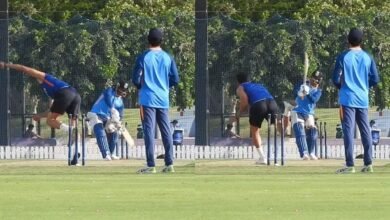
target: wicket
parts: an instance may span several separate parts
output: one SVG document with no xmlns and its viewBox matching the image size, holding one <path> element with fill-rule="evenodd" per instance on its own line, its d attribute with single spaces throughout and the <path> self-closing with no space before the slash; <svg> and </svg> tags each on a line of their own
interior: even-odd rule
<svg viewBox="0 0 390 220">
<path fill-rule="evenodd" d="M 78 122 L 79 118 L 78 115 L 73 116 L 72 114 L 69 114 L 68 121 L 69 130 L 68 137 L 68 166 L 74 165 L 78 165 L 79 153 L 79 147 L 78 126 Z M 86 127 L 85 120 L 85 115 L 82 115 L 81 122 L 82 129 L 81 132 L 81 137 L 82 165 L 85 166 L 85 154 L 86 156 L 85 147 L 85 131 Z M 74 155 L 72 153 L 72 146 L 74 142 L 75 147 L 74 146 L 75 150 Z M 75 121 L 74 128 L 73 127 L 73 120 Z M 72 137 L 73 135 L 73 129 L 74 131 L 75 137 Z M 72 155 L 73 155 L 73 159 L 72 160 Z"/>
<path fill-rule="evenodd" d="M 267 166 L 271 165 L 271 123 L 272 115 L 268 113 L 267 122 Z M 274 125 L 274 138 L 273 142 L 274 158 L 274 164 L 275 166 L 279 166 L 278 161 L 278 143 L 277 139 L 278 127 L 278 116 L 276 113 L 274 116 L 275 120 Z M 281 115 L 280 119 L 281 123 L 280 135 L 281 133 L 280 140 L 281 164 L 283 167 L 285 163 L 284 158 L 284 126 L 282 121 L 283 119 L 283 115 Z"/>
</svg>

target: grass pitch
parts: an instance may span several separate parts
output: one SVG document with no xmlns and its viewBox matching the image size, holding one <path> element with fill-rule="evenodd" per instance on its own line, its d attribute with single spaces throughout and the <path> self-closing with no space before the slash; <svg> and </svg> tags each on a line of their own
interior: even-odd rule
<svg viewBox="0 0 390 220">
<path fill-rule="evenodd" d="M 285 167 L 265 166 L 254 166 L 251 160 L 211 161 L 176 161 L 176 174 L 139 175 L 134 173 L 145 161 L 87 161 L 87 167 L 67 167 L 65 161 L 30 161 L 9 160 L 0 162 L 0 219 L 154 219 L 236 219 L 366 219 L 390 219 L 390 161 L 374 161 L 375 174 L 362 174 L 338 175 L 334 174 L 336 169 L 342 167 L 343 160 L 299 161 L 287 161 Z M 360 169 L 362 161 L 356 161 L 356 168 Z"/>
</svg>

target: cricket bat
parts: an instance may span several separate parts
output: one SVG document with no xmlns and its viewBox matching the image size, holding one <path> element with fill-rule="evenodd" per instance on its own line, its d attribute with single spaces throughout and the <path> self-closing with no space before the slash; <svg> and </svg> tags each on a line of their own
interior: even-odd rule
<svg viewBox="0 0 390 220">
<path fill-rule="evenodd" d="M 135 146 L 135 144 L 134 140 L 127 130 L 126 128 L 122 127 L 120 130 L 123 137 L 129 146 Z"/>
<path fill-rule="evenodd" d="M 307 52 L 305 50 L 304 57 L 304 70 L 303 85 L 306 85 L 307 77 L 309 66 L 309 60 Z M 304 96 L 307 94 L 303 94 L 305 95 L 301 97 L 302 101 L 304 98 Z"/>
<path fill-rule="evenodd" d="M 304 55 L 304 71 L 303 84 L 306 84 L 308 71 L 309 67 L 309 58 L 307 52 L 305 52 Z"/>
</svg>

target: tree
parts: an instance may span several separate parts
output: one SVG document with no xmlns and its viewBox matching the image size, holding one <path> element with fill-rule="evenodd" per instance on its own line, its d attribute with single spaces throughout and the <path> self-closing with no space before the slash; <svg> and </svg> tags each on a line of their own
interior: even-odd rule
<svg viewBox="0 0 390 220">
<path fill-rule="evenodd" d="M 13 30 L 11 34 L 12 42 L 12 61 L 30 65 L 55 72 L 61 78 L 68 81 L 81 91 L 82 95 L 84 108 L 88 108 L 99 93 L 102 88 L 118 78 L 129 79 L 136 56 L 146 49 L 146 35 L 149 28 L 158 26 L 164 28 L 165 34 L 164 48 L 176 57 L 177 62 L 181 76 L 181 82 L 176 93 L 171 97 L 172 103 L 182 108 L 191 107 L 194 102 L 194 88 L 192 84 L 194 77 L 194 25 L 192 6 L 193 1 L 128 1 L 118 0 L 100 1 L 93 3 L 81 1 L 54 1 L 49 4 L 45 1 L 37 1 L 33 4 L 26 1 L 15 1 L 13 5 L 13 11 L 27 12 L 33 19 L 29 17 L 15 17 L 11 23 Z M 153 10 L 143 10 L 144 7 L 155 9 Z M 132 96 L 137 96 L 134 89 Z M 19 42 L 24 42 L 21 47 Z M 159 15 L 159 18 L 151 17 Z"/>
</svg>

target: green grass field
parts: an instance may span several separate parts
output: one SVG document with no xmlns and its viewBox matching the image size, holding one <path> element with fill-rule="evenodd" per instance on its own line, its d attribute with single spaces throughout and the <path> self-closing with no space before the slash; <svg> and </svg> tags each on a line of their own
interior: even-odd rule
<svg viewBox="0 0 390 220">
<path fill-rule="evenodd" d="M 288 161 L 285 167 L 265 166 L 254 166 L 252 160 L 210 161 L 176 161 L 176 174 L 139 175 L 134 172 L 144 164 L 144 160 L 128 161 L 87 161 L 87 167 L 67 167 L 64 161 L 39 161 L 3 160 L 0 164 L 0 219 L 163 219 L 300 219 L 390 219 L 390 161 L 375 161 L 375 174 L 365 174 L 335 175 L 335 170 L 343 165 L 343 160 L 299 161 Z M 361 167 L 361 161 L 356 161 L 357 168 Z"/>
</svg>

